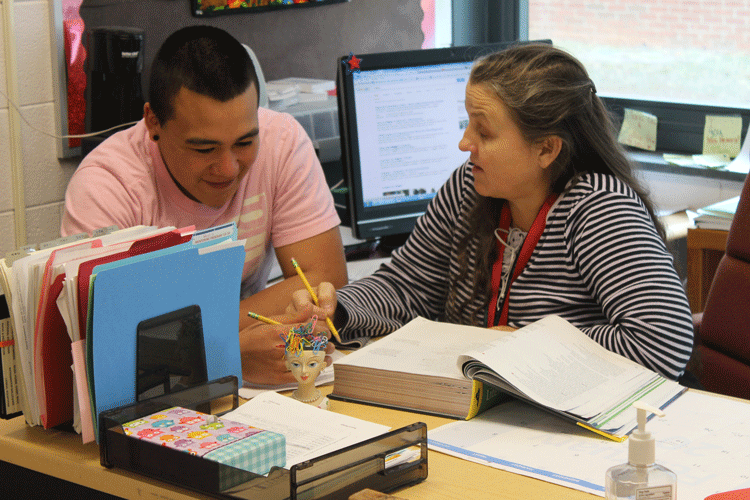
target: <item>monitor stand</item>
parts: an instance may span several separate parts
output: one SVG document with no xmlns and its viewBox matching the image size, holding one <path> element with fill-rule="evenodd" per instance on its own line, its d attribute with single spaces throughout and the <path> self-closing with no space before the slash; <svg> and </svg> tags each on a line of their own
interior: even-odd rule
<svg viewBox="0 0 750 500">
<path fill-rule="evenodd" d="M 404 244 L 410 233 L 403 233 L 397 234 L 384 236 L 380 238 L 378 245 L 378 250 L 385 255 L 389 256 L 391 252 Z"/>
</svg>

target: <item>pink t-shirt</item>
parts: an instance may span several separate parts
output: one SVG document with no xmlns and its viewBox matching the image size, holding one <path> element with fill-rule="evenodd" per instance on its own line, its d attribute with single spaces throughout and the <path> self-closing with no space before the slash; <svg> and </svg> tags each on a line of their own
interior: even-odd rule
<svg viewBox="0 0 750 500">
<path fill-rule="evenodd" d="M 151 140 L 143 120 L 134 126 L 111 136 L 84 158 L 67 187 L 61 232 L 64 236 L 116 225 L 121 229 L 138 225 L 183 227 L 193 225 L 200 230 L 232 221 L 238 225 L 238 239 L 245 239 L 246 258 L 243 273 L 243 297 L 262 289 L 265 285 L 274 258 L 272 248 L 288 245 L 319 234 L 338 225 L 340 221 L 333 205 L 333 199 L 311 142 L 301 125 L 290 115 L 259 108 L 260 147 L 257 158 L 242 181 L 235 196 L 222 207 L 217 209 L 195 202 L 183 194 L 172 179 L 163 162 L 156 143 Z"/>
</svg>

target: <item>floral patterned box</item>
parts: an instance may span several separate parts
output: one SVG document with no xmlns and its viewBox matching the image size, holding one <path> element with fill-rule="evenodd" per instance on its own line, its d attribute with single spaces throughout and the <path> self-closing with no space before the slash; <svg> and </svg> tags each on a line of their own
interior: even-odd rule
<svg viewBox="0 0 750 500">
<path fill-rule="evenodd" d="M 219 418 L 215 416 L 179 407 L 173 407 L 122 425 L 126 435 L 185 452 L 240 469 L 258 474 L 267 474 L 272 466 L 284 467 L 286 460 L 286 452 L 285 437 L 280 434 Z"/>
</svg>

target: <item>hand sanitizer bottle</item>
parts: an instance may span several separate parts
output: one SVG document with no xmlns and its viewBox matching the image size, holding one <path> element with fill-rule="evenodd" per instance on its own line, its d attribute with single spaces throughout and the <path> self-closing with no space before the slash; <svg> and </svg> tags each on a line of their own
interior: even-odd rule
<svg viewBox="0 0 750 500">
<path fill-rule="evenodd" d="M 675 474 L 668 469 L 655 463 L 655 441 L 653 435 L 646 431 L 647 412 L 653 413 L 660 417 L 664 416 L 663 412 L 637 400 L 633 405 L 637 410 L 638 428 L 632 432 L 629 438 L 629 444 L 628 463 L 616 466 L 607 470 L 605 487 L 607 500 L 640 500 L 644 499 L 655 500 L 676 500 L 677 479 Z"/>
</svg>

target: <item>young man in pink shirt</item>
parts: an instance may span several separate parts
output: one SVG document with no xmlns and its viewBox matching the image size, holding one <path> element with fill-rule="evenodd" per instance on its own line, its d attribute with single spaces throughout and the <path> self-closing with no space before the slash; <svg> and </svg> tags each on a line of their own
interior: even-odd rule
<svg viewBox="0 0 750 500">
<path fill-rule="evenodd" d="M 132 127 L 111 136 L 84 158 L 68 185 L 61 234 L 68 235 L 115 225 L 121 228 L 141 225 L 207 228 L 232 221 L 238 225 L 238 239 L 246 239 L 240 312 L 240 341 L 245 381 L 270 385 L 295 381 L 285 366 L 277 335 L 286 328 L 267 325 L 246 317 L 249 310 L 289 324 L 307 320 L 307 316 L 294 317 L 283 315 L 293 291 L 305 287 L 290 263 L 293 256 L 313 285 L 326 280 L 342 287 L 347 281 L 346 265 L 333 200 L 309 138 L 294 117 L 258 107 L 258 79 L 246 49 L 234 38 L 220 29 L 207 26 L 192 26 L 173 33 L 162 45 L 151 67 L 149 101 L 144 106 L 144 118 Z M 285 277 L 284 281 L 265 289 L 273 258 L 277 257 Z"/>
</svg>

